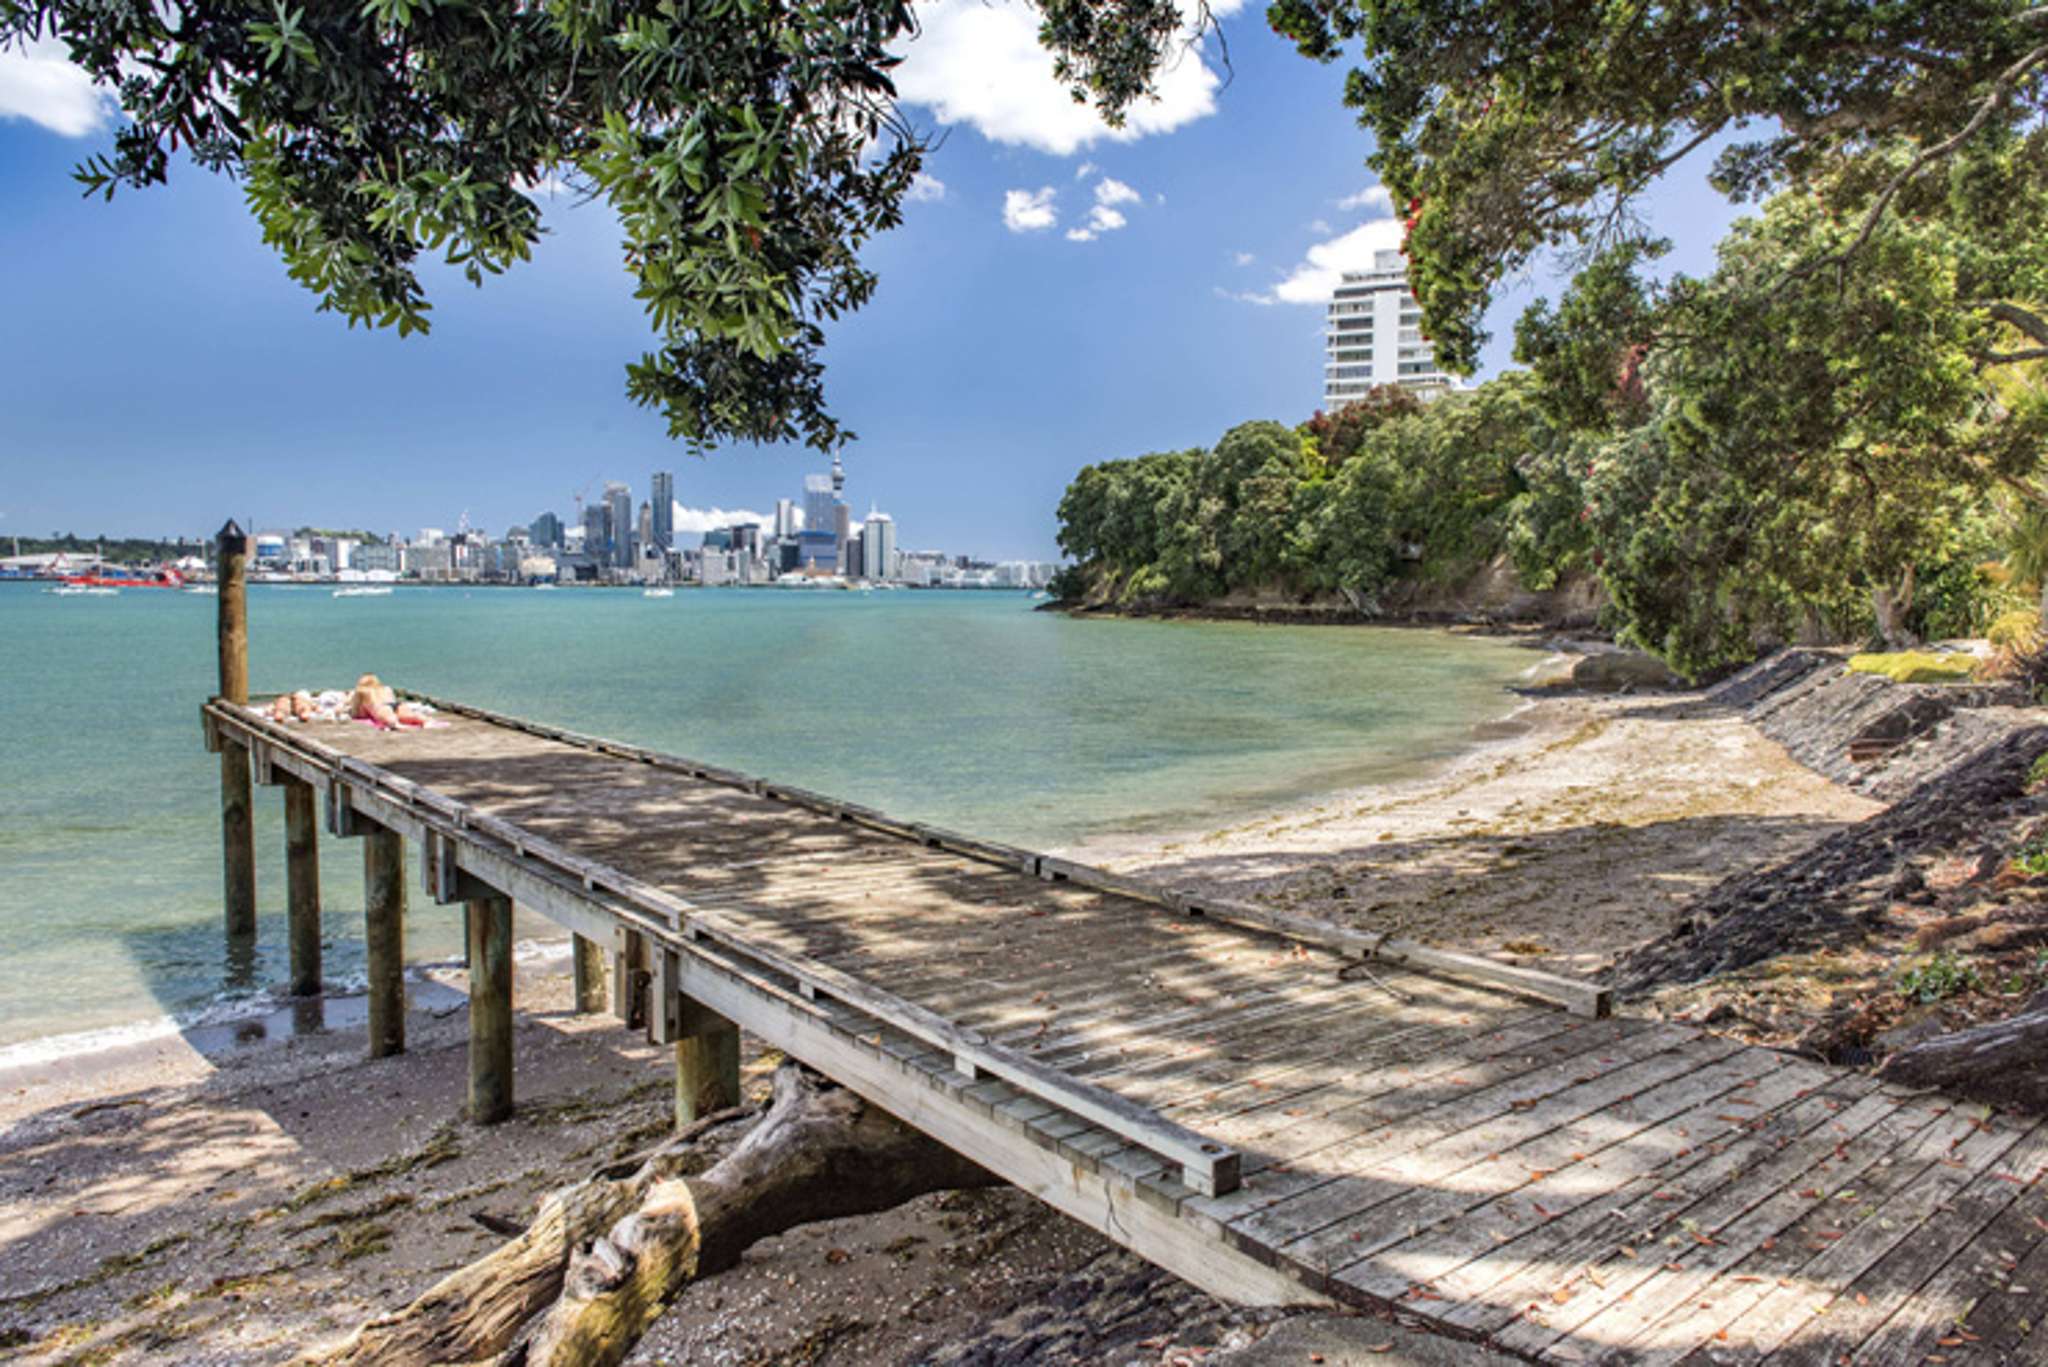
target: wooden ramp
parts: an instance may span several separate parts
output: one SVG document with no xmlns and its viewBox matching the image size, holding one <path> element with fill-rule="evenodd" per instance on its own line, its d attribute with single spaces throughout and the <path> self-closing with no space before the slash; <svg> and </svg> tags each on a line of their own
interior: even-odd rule
<svg viewBox="0 0 2048 1367">
<path fill-rule="evenodd" d="M 418 842 L 427 888 L 446 903 L 484 885 L 610 949 L 624 977 L 644 964 L 653 1036 L 678 1040 L 702 1011 L 729 1019 L 1147 1258 L 1224 1297 L 1260 1304 L 1321 1300 L 1401 1311 L 1532 1359 L 1575 1363 L 2048 1361 L 2047 1129 L 1666 1023 L 1610 1018 L 1592 989 L 1173 891 L 1021 850 L 961 838 L 774 783 L 440 702 L 447 728 L 386 735 L 359 725 L 278 726 L 220 702 L 205 709 L 210 740 L 248 747 L 258 780 L 312 784 L 337 835 L 371 824 Z"/>
</svg>

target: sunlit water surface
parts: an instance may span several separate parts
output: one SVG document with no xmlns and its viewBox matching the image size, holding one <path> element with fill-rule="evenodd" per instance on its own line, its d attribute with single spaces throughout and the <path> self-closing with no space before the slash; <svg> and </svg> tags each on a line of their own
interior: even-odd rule
<svg viewBox="0 0 2048 1367">
<path fill-rule="evenodd" d="M 401 588 L 387 597 L 336 598 L 325 587 L 255 587 L 250 593 L 253 688 L 342 687 L 367 670 L 403 685 L 808 786 L 908 817 L 1042 849 L 1113 831 L 1195 828 L 1322 790 L 1406 776 L 1471 744 L 1474 726 L 1512 709 L 1505 687 L 1532 659 L 1508 643 L 1431 632 L 1067 619 L 1012 593 L 688 591 L 661 600 L 626 591 Z M 0 1042 L 257 1009 L 284 974 L 282 800 L 257 789 L 260 932 L 256 961 L 230 964 L 221 938 L 217 761 L 202 750 L 197 709 L 214 685 L 214 598 L 132 588 L 115 597 L 57 597 L 32 585 L 0 587 Z M 321 848 L 329 982 L 347 985 L 362 973 L 360 856 L 354 843 L 326 841 Z M 415 898 L 406 935 L 414 960 L 455 956 L 460 920 Z"/>
</svg>

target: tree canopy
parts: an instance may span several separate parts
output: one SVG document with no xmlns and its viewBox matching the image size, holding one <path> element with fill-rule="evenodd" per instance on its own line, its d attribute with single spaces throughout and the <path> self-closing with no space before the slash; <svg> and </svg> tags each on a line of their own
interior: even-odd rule
<svg viewBox="0 0 2048 1367">
<path fill-rule="evenodd" d="M 1411 277 L 1442 365 L 1469 372 L 1486 340 L 1481 319 L 1494 285 L 1548 247 L 1604 249 L 1643 236 L 1634 211 L 1644 191 L 1672 166 L 1705 147 L 1718 147 L 1710 178 L 1720 190 L 1743 202 L 1826 183 L 1855 195 L 1856 231 L 1798 264 L 1804 271 L 1845 266 L 1920 177 L 1989 136 L 2031 124 L 2048 101 L 2048 9 L 2022 0 L 1778 0 L 1660 5 L 1633 0 L 1274 0 L 1269 16 L 1309 56 L 1327 62 L 1355 49 L 1361 63 L 1348 75 L 1346 98 L 1376 142 L 1369 161 L 1408 213 Z"/>
<path fill-rule="evenodd" d="M 0 0 L 0 44 L 54 35 L 93 78 L 117 93 L 125 122 L 77 174 L 90 192 L 162 183 L 181 152 L 203 168 L 240 177 L 264 235 L 297 280 L 350 322 L 425 331 L 430 309 L 418 270 L 434 254 L 477 283 L 528 258 L 541 232 L 535 189 L 552 176 L 607 204 L 619 219 L 624 260 L 656 343 L 627 373 L 630 396 L 665 413 L 672 435 L 692 441 L 799 439 L 828 450 L 847 438 L 824 403 L 823 325 L 868 301 L 878 283 L 858 255 L 871 236 L 894 225 L 927 148 L 894 104 L 892 49 L 915 28 L 909 0 L 264 0 Z M 1174 46 L 1180 15 L 1161 0 L 1044 0 L 1042 37 L 1072 91 L 1116 122 Z"/>
</svg>

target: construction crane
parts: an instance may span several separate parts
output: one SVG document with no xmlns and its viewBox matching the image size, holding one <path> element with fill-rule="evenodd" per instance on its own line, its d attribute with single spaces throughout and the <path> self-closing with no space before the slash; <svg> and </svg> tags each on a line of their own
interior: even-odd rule
<svg viewBox="0 0 2048 1367">
<path fill-rule="evenodd" d="M 588 490 L 597 482 L 596 477 L 589 480 L 574 493 L 573 498 L 576 515 L 575 520 L 577 525 L 583 525 L 583 509 Z"/>
</svg>

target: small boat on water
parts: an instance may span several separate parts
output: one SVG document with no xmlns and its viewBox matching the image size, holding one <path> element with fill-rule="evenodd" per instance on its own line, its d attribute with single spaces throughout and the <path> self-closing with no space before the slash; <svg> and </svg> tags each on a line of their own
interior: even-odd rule
<svg viewBox="0 0 2048 1367">
<path fill-rule="evenodd" d="M 353 597 L 388 596 L 394 592 L 390 586 L 351 586 L 334 590 L 332 596 L 336 598 Z"/>
<path fill-rule="evenodd" d="M 118 596 L 119 589 L 113 587 L 89 585 L 72 581 L 44 591 L 57 596 Z"/>
<path fill-rule="evenodd" d="M 674 589 L 666 587 L 656 587 L 643 590 L 643 597 L 653 599 L 674 598 Z"/>
<path fill-rule="evenodd" d="M 555 590 L 557 586 L 553 583 L 542 582 L 534 584 L 529 587 L 536 591 L 551 591 Z"/>
<path fill-rule="evenodd" d="M 203 585 L 188 585 L 181 591 L 185 593 L 206 596 L 218 596 L 218 587 L 210 584 Z"/>
</svg>

